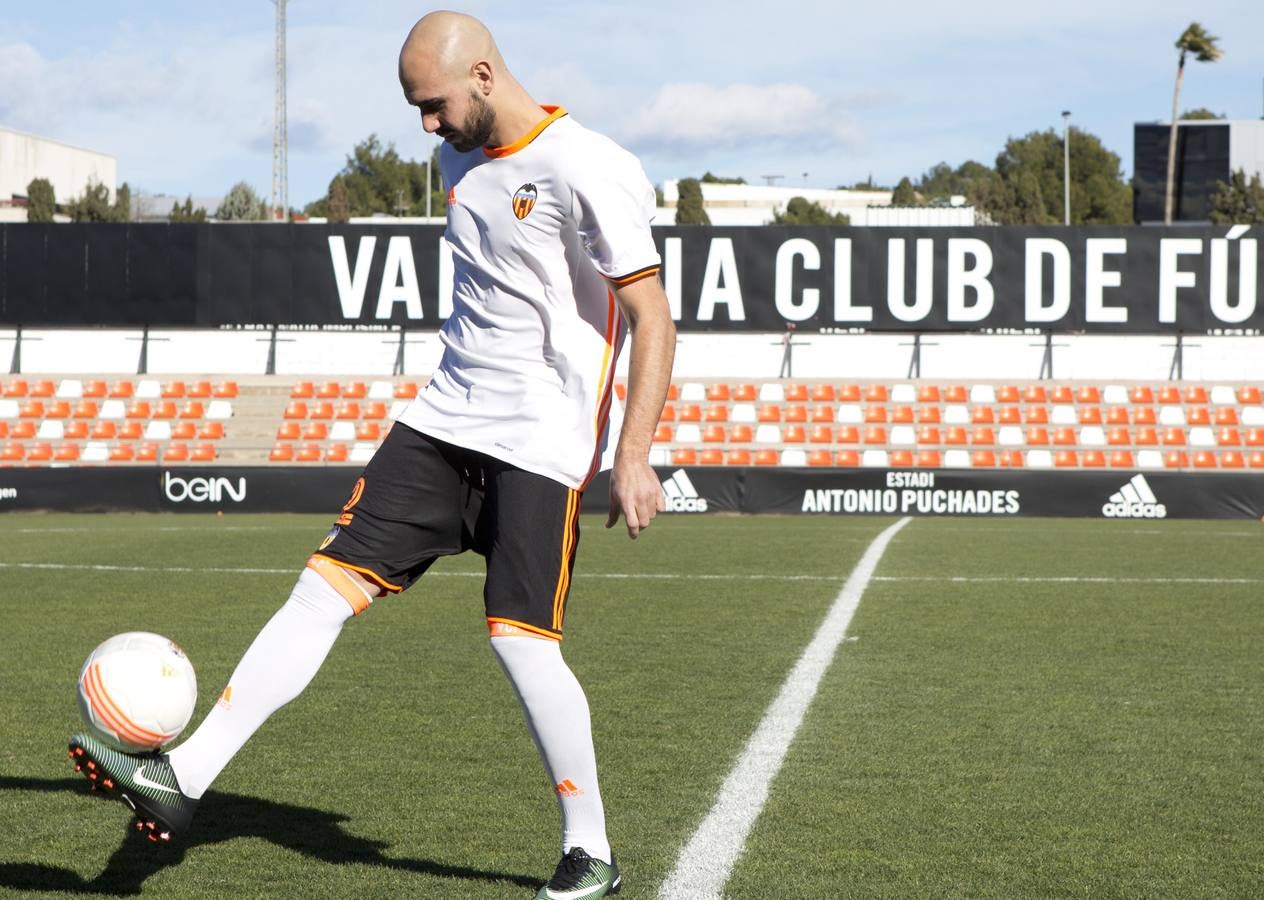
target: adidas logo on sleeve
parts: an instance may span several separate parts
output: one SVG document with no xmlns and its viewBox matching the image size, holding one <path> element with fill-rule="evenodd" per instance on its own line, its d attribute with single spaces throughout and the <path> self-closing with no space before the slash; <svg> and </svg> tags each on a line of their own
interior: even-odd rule
<svg viewBox="0 0 1264 900">
<path fill-rule="evenodd" d="M 1166 506 L 1159 502 L 1143 475 L 1137 474 L 1132 478 L 1118 491 L 1110 496 L 1108 502 L 1102 506 L 1102 516 L 1116 518 L 1166 518 Z"/>
<path fill-rule="evenodd" d="M 667 511 L 674 512 L 706 512 L 709 506 L 705 498 L 701 498 L 684 469 L 679 469 L 661 483 L 666 502 Z"/>
</svg>

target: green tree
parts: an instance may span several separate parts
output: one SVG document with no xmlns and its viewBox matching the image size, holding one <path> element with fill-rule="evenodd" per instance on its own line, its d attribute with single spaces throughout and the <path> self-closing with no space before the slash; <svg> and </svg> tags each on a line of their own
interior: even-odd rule
<svg viewBox="0 0 1264 900">
<path fill-rule="evenodd" d="M 201 207 L 194 208 L 191 197 L 187 195 L 186 200 L 182 205 L 178 200 L 174 203 L 168 218 L 171 224 L 193 224 L 205 222 L 207 218 L 207 212 L 205 208 Z"/>
<path fill-rule="evenodd" d="M 889 190 L 889 188 L 875 183 L 871 173 L 864 182 L 859 181 L 849 186 L 845 185 L 838 186 L 840 190 L 873 191 L 882 191 Z"/>
<path fill-rule="evenodd" d="M 1165 199 L 1165 224 L 1171 225 L 1173 216 L 1174 185 L 1179 101 L 1185 63 L 1188 54 L 1193 54 L 1198 62 L 1214 62 L 1224 54 L 1216 45 L 1218 38 L 1207 33 L 1199 23 L 1193 21 L 1177 40 L 1175 46 L 1180 52 L 1173 100 L 1167 164 Z"/>
<path fill-rule="evenodd" d="M 998 176 L 994 170 L 973 160 L 969 160 L 954 169 L 946 162 L 937 163 L 921 177 L 915 186 L 917 193 L 932 201 L 945 201 L 954 196 L 964 196 L 973 200 L 982 181 L 995 181 Z"/>
<path fill-rule="evenodd" d="M 90 180 L 82 196 L 68 203 L 66 209 L 72 220 L 76 222 L 124 222 L 130 220 L 130 190 L 125 183 L 117 193 L 116 199 L 112 204 L 109 198 L 109 191 L 104 184 L 94 180 Z"/>
<path fill-rule="evenodd" d="M 1218 114 L 1207 108 L 1203 107 L 1185 111 L 1180 117 L 1182 121 L 1201 120 L 1222 120 L 1227 117 L 1222 113 Z"/>
<path fill-rule="evenodd" d="M 774 210 L 773 224 L 784 225 L 848 225 L 850 221 L 847 215 L 840 213 L 831 213 L 818 203 L 810 201 L 800 196 L 794 196 L 788 202 L 784 210 Z"/>
<path fill-rule="evenodd" d="M 995 221 L 1011 224 L 1051 224 L 1063 221 L 1064 174 L 1062 137 L 1052 129 L 1041 132 L 1033 132 L 1021 138 L 1011 138 L 996 159 L 996 173 L 1007 187 L 1007 193 L 1012 202 L 1007 214 L 1002 208 L 1000 219 L 993 213 Z M 1076 224 L 1131 224 L 1131 189 L 1123 178 L 1120 158 L 1105 147 L 1096 136 L 1072 127 L 1069 132 L 1071 181 L 1071 223 Z M 1025 174 L 1033 175 L 1035 185 L 1021 183 Z M 1041 202 L 1039 208 L 1034 204 L 1038 195 Z"/>
<path fill-rule="evenodd" d="M 1246 224 L 1264 224 L 1264 185 L 1259 174 L 1254 174 L 1248 182 L 1244 169 L 1239 169 L 1231 174 L 1229 182 L 1217 182 L 1217 190 L 1211 201 L 1210 221 L 1219 225 Z"/>
<path fill-rule="evenodd" d="M 678 195 L 675 221 L 676 225 L 709 225 L 710 221 L 704 206 L 703 196 L 699 179 L 685 178 L 678 181 Z"/>
<path fill-rule="evenodd" d="M 743 177 L 725 177 L 717 176 L 708 171 L 699 179 L 701 183 L 732 184 L 743 185 L 747 183 Z"/>
<path fill-rule="evenodd" d="M 429 186 L 431 215 L 444 216 L 446 200 L 438 165 L 438 147 L 432 152 L 428 184 L 426 162 L 402 159 L 391 144 L 383 145 L 376 135 L 370 135 L 367 139 L 356 145 L 342 169 L 335 175 L 325 196 L 305 207 L 304 213 L 314 216 L 330 216 L 331 194 L 335 180 L 341 180 L 341 190 L 346 192 L 346 216 L 370 216 L 377 214 L 424 216 L 426 212 L 426 193 Z"/>
<path fill-rule="evenodd" d="M 344 180 L 341 176 L 337 176 L 332 181 L 329 189 L 325 214 L 329 221 L 335 223 L 346 223 L 350 217 L 350 208 L 348 195 Z"/>
<path fill-rule="evenodd" d="M 241 181 L 232 186 L 222 200 L 215 214 L 215 218 L 221 221 L 259 221 L 266 218 L 266 203 L 247 182 Z"/>
<path fill-rule="evenodd" d="M 891 202 L 890 206 L 902 207 L 919 206 L 917 194 L 910 180 L 907 176 L 901 179 L 897 184 L 892 194 Z"/>
<path fill-rule="evenodd" d="M 54 188 L 49 180 L 44 178 L 35 178 L 27 185 L 28 206 L 27 217 L 29 222 L 36 223 L 53 223 L 56 205 Z"/>
</svg>

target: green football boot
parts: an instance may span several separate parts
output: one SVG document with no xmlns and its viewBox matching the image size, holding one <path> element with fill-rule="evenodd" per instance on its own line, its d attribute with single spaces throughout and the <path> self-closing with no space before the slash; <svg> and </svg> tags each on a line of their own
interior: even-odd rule
<svg viewBox="0 0 1264 900">
<path fill-rule="evenodd" d="M 156 751 L 145 753 L 126 753 L 112 748 L 90 735 L 78 734 L 69 739 L 69 755 L 76 771 L 82 772 L 91 782 L 93 787 L 113 794 L 132 808 L 136 815 L 133 826 L 154 842 L 170 842 L 175 834 L 185 831 L 190 824 L 198 801 L 183 794 L 166 754 Z"/>
<path fill-rule="evenodd" d="M 621 889 L 621 877 L 614 855 L 610 864 L 589 856 L 582 848 L 576 847 L 563 856 L 549 882 L 536 893 L 536 900 L 589 900 L 615 894 Z"/>
</svg>

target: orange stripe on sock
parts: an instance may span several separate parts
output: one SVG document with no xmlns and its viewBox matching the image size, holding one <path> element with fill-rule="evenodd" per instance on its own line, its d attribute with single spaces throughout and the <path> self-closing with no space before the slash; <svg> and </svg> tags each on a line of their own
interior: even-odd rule
<svg viewBox="0 0 1264 900">
<path fill-rule="evenodd" d="M 350 606 L 354 615 L 358 615 L 370 606 L 371 600 L 349 574 L 332 560 L 322 557 L 312 556 L 307 562 L 306 567 L 311 569 L 325 580 Z"/>
<path fill-rule="evenodd" d="M 502 636 L 517 636 L 541 638 L 560 642 L 561 636 L 543 629 L 524 623 L 496 617 L 488 617 L 487 620 L 491 637 Z"/>
</svg>

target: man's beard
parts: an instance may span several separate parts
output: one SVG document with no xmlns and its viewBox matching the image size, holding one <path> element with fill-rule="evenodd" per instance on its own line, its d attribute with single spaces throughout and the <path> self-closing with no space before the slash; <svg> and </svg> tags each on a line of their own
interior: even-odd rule
<svg viewBox="0 0 1264 900">
<path fill-rule="evenodd" d="M 450 143 L 456 151 L 464 153 L 485 145 L 489 142 L 495 123 L 495 113 L 480 93 L 471 90 L 472 111 L 461 129 L 453 131 Z"/>
</svg>

